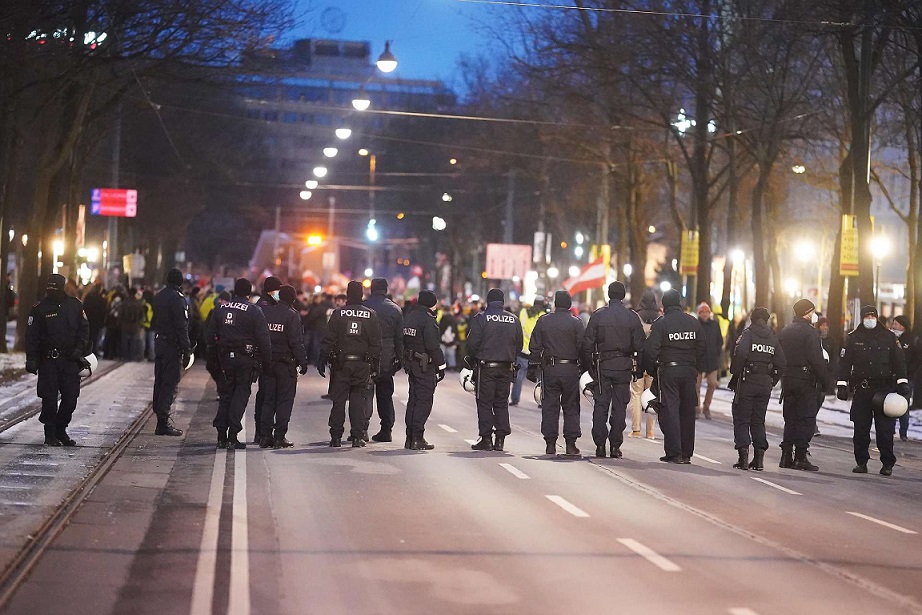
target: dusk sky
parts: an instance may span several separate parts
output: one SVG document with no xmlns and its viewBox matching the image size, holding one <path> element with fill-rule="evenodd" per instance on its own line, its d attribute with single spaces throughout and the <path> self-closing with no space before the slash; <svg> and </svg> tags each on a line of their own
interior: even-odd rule
<svg viewBox="0 0 922 615">
<path fill-rule="evenodd" d="M 489 23 L 492 16 L 506 7 L 464 3 L 453 0 L 298 0 L 298 6 L 303 15 L 301 25 L 293 36 L 311 38 L 329 38 L 370 41 L 372 46 L 372 59 L 376 59 L 383 49 L 385 40 L 392 40 L 392 50 L 398 58 L 399 65 L 394 75 L 405 78 L 439 79 L 456 88 L 460 86 L 460 77 L 456 66 L 459 55 L 465 53 L 476 55 L 488 48 L 489 39 L 479 24 Z"/>
</svg>

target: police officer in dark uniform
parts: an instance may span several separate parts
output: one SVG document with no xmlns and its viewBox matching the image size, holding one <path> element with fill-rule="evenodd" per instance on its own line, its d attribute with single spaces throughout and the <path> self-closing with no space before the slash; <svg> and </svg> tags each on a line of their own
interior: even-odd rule
<svg viewBox="0 0 922 615">
<path fill-rule="evenodd" d="M 166 286 L 157 293 L 152 302 L 152 315 L 151 329 L 155 334 L 155 374 L 152 409 L 157 417 L 156 435 L 182 436 L 182 431 L 174 427 L 170 418 L 172 405 L 175 399 L 177 389 L 184 367 L 188 364 L 192 351 L 189 335 L 189 308 L 181 288 L 183 277 L 181 270 L 173 269 L 167 273 Z"/>
<path fill-rule="evenodd" d="M 404 323 L 403 342 L 405 353 L 403 363 L 409 378 L 409 392 L 406 412 L 407 440 L 405 447 L 414 450 L 431 450 L 435 447 L 424 439 L 424 434 L 426 421 L 431 413 L 436 385 L 444 378 L 446 366 L 440 342 L 440 334 L 434 311 L 437 301 L 435 294 L 427 290 L 419 292 L 417 303 L 408 313 Z"/>
<path fill-rule="evenodd" d="M 630 400 L 630 387 L 633 377 L 638 369 L 635 363 L 643 349 L 645 338 L 642 322 L 637 314 L 622 304 L 627 289 L 620 280 L 610 283 L 608 290 L 610 302 L 608 306 L 600 308 L 593 313 L 586 328 L 582 346 L 582 359 L 584 366 L 588 367 L 596 383 L 594 403 L 592 435 L 596 446 L 596 457 L 606 457 L 606 440 L 610 445 L 611 458 L 622 458 L 620 447 L 623 442 L 626 408 Z"/>
<path fill-rule="evenodd" d="M 381 353 L 381 334 L 379 320 L 375 311 L 362 305 L 363 291 L 361 283 L 352 280 L 347 287 L 347 298 L 345 306 L 334 310 L 328 323 L 325 336 L 321 344 L 318 372 L 325 378 L 325 367 L 328 362 L 332 367 L 332 380 L 330 391 L 333 402 L 329 422 L 331 438 L 330 447 L 340 447 L 344 428 L 347 401 L 353 447 L 364 447 L 367 443 L 364 438 L 367 434 L 367 409 L 371 384 L 378 372 Z"/>
<path fill-rule="evenodd" d="M 234 295 L 230 301 L 215 308 L 215 318 L 211 320 L 211 326 L 205 333 L 206 340 L 214 344 L 223 377 L 218 384 L 219 401 L 217 413 L 213 423 L 218 435 L 218 448 L 243 449 L 247 446 L 237 438 L 243 427 L 242 422 L 252 385 L 260 371 L 269 371 L 272 357 L 269 332 L 264 313 L 258 306 L 249 303 L 252 287 L 250 281 L 244 278 L 235 280 Z"/>
<path fill-rule="evenodd" d="M 487 308 L 474 317 L 469 328 L 467 340 L 467 356 L 464 361 L 475 372 L 478 419 L 480 440 L 472 446 L 472 450 L 490 450 L 503 451 L 505 437 L 511 432 L 508 407 L 511 384 L 516 375 L 514 367 L 519 353 L 523 347 L 523 330 L 518 318 L 504 310 L 504 293 L 499 288 L 492 288 L 487 295 Z M 493 440 L 494 428 L 496 433 L 495 444 Z"/>
<path fill-rule="evenodd" d="M 565 455 L 577 457 L 580 453 L 575 441 L 581 436 L 580 422 L 579 359 L 584 330 L 583 323 L 569 312 L 573 300 L 567 291 L 556 291 L 554 298 L 555 311 L 538 318 L 531 335 L 529 345 L 530 362 L 528 372 L 529 380 L 537 381 L 537 371 L 541 370 L 541 404 L 542 414 L 541 431 L 546 443 L 546 454 L 555 455 L 561 409 L 563 413 L 563 429 L 566 446 Z"/>
<path fill-rule="evenodd" d="M 89 324 L 81 302 L 65 293 L 66 280 L 63 275 L 53 274 L 47 280 L 46 297 L 31 307 L 26 334 L 26 372 L 38 374 L 37 395 L 43 400 L 39 420 L 44 425 L 45 446 L 75 446 L 76 442 L 68 435 L 66 429 L 71 420 L 80 392 L 80 371 L 89 365 L 84 357 L 90 353 Z"/>
<path fill-rule="evenodd" d="M 677 290 L 672 289 L 665 292 L 662 299 L 665 314 L 652 323 L 650 335 L 644 344 L 642 360 L 645 368 L 657 381 L 660 394 L 659 424 L 664 435 L 664 456 L 659 459 L 667 463 L 689 464 L 694 453 L 695 435 L 695 407 L 697 402 L 696 379 L 706 359 L 706 346 L 700 321 L 695 317 L 683 312 L 681 306 L 682 297 Z"/>
<path fill-rule="evenodd" d="M 261 416 L 265 398 L 264 390 L 272 385 L 265 380 L 271 376 L 271 369 L 260 373 L 254 408 L 254 444 L 261 444 L 263 440 Z M 278 305 L 280 298 L 281 280 L 274 276 L 268 276 L 263 283 L 263 293 L 256 305 L 267 315 L 268 308 Z M 267 436 L 272 439 L 271 431 Z"/>
<path fill-rule="evenodd" d="M 905 357 L 896 337 L 878 319 L 877 309 L 873 306 L 864 306 L 860 312 L 862 321 L 846 338 L 841 355 L 837 387 L 837 399 L 847 400 L 850 389 L 853 395 L 849 418 L 854 424 L 853 446 L 856 463 L 853 473 L 867 473 L 871 423 L 875 426 L 877 447 L 882 465 L 880 475 L 890 476 L 896 460 L 893 448 L 894 431 L 896 419 L 883 414 L 883 397 L 895 391 L 908 399 L 911 390 L 907 378 Z"/>
<path fill-rule="evenodd" d="M 377 442 L 392 442 L 392 429 L 395 423 L 395 412 L 393 400 L 394 388 L 394 376 L 401 367 L 400 359 L 403 355 L 403 314 L 400 308 L 387 297 L 388 284 L 385 278 L 376 278 L 371 281 L 370 289 L 371 295 L 363 304 L 377 313 L 382 336 L 382 344 L 380 364 L 380 372 L 373 383 L 374 395 L 370 396 L 367 412 L 370 421 L 372 410 L 372 398 L 376 402 L 378 414 L 381 424 L 380 431 L 370 439 Z"/>
<path fill-rule="evenodd" d="M 259 444 L 260 448 L 284 448 L 294 446 L 286 437 L 296 393 L 298 372 L 303 375 L 307 373 L 308 365 L 300 316 L 293 306 L 297 296 L 295 289 L 288 285 L 282 285 L 279 291 L 279 302 L 263 308 L 269 331 L 272 359 L 271 364 L 260 377 L 260 392 L 264 395 L 260 430 L 261 436 Z"/>
<path fill-rule="evenodd" d="M 807 450 L 814 434 L 821 398 L 816 391 L 819 386 L 823 391 L 832 386 L 831 376 L 822 352 L 822 346 L 818 331 L 811 324 L 815 315 L 815 305 L 807 299 L 801 299 L 794 304 L 793 309 L 796 318 L 779 333 L 779 342 L 788 363 L 782 381 L 784 431 L 781 446 L 782 452 L 779 468 L 793 468 L 808 471 L 818 471 L 818 467 L 807 460 Z"/>
<path fill-rule="evenodd" d="M 744 470 L 751 469 L 760 471 L 764 469 L 763 458 L 768 446 L 765 428 L 765 417 L 772 388 L 785 372 L 786 362 L 784 353 L 773 330 L 767 325 L 771 315 L 765 307 L 755 307 L 750 314 L 751 326 L 744 330 L 736 344 L 730 368 L 732 376 L 730 388 L 735 391 L 732 407 L 734 430 L 734 441 L 739 457 L 738 462 L 732 467 Z M 749 445 L 753 444 L 753 460 L 749 461 Z"/>
</svg>

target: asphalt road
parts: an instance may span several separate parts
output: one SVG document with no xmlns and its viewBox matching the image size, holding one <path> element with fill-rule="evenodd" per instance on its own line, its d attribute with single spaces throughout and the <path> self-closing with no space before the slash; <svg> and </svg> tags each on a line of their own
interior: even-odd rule
<svg viewBox="0 0 922 615">
<path fill-rule="evenodd" d="M 662 464 L 662 441 L 626 437 L 621 460 L 592 458 L 589 403 L 583 402 L 583 459 L 545 456 L 538 411 L 525 393 L 522 406 L 512 410 L 513 431 L 504 453 L 471 451 L 468 443 L 477 437 L 474 402 L 451 375 L 440 385 L 426 437 L 437 448 L 430 452 L 405 451 L 401 440 L 360 449 L 326 447 L 329 403 L 318 399 L 327 384 L 313 373 L 302 379 L 289 438 L 298 444 L 291 450 L 214 451 L 213 446 L 214 387 L 198 367 L 184 379 L 177 407 L 178 424 L 190 430 L 182 440 L 140 436 L 49 551 L 6 609 L 10 613 L 542 613 L 778 613 L 922 613 L 922 519 L 922 464 L 905 456 L 889 479 L 875 473 L 853 476 L 849 441 L 823 437 L 811 451 L 820 473 L 779 470 L 776 434 L 763 473 L 735 471 L 730 424 L 725 420 L 699 421 L 696 455 L 691 466 Z M 397 378 L 398 431 L 406 397 L 406 378 Z M 919 454 L 919 442 L 898 443 L 898 451 Z"/>
</svg>

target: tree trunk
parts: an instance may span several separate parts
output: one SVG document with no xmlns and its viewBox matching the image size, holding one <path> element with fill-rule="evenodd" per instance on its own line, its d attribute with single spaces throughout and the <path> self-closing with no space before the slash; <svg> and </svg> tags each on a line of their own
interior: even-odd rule
<svg viewBox="0 0 922 615">
<path fill-rule="evenodd" d="M 736 142 L 734 138 L 730 138 L 727 143 L 729 181 L 727 203 L 727 232 L 726 243 L 727 247 L 724 268 L 722 295 L 720 303 L 723 316 L 729 319 L 730 315 L 731 296 L 733 289 L 732 279 L 733 267 L 733 261 L 730 255 L 736 240 L 738 212 L 737 213 L 738 202 L 739 180 L 737 172 Z M 743 309 L 748 309 L 748 306 L 743 306 Z"/>
<path fill-rule="evenodd" d="M 763 165 L 759 163 L 759 175 L 751 196 L 751 224 L 753 240 L 753 265 L 755 292 L 755 299 L 753 306 L 768 307 L 769 283 L 770 273 L 764 239 L 767 231 L 763 213 L 763 209 L 767 178 Z"/>
</svg>

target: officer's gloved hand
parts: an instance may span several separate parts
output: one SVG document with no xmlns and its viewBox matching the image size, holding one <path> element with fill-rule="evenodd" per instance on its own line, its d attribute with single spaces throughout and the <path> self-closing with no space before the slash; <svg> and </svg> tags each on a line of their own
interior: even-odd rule
<svg viewBox="0 0 922 615">
<path fill-rule="evenodd" d="M 79 349 L 75 348 L 71 351 L 69 358 L 74 361 L 78 362 L 82 359 L 84 355 L 83 354 Z"/>
<path fill-rule="evenodd" d="M 537 382 L 538 376 L 538 366 L 535 364 L 529 364 L 526 373 L 526 379 L 532 382 Z"/>
<path fill-rule="evenodd" d="M 639 368 L 633 372 L 633 377 L 635 381 L 639 381 L 644 379 L 644 370 L 640 368 Z"/>
<path fill-rule="evenodd" d="M 476 364 L 476 359 L 471 356 L 465 356 L 463 360 L 464 364 L 468 369 L 475 370 Z"/>
<path fill-rule="evenodd" d="M 25 366 L 25 370 L 29 373 L 34 374 L 38 374 L 38 365 L 37 361 L 33 360 L 27 360 Z"/>
<path fill-rule="evenodd" d="M 900 395 L 909 400 L 911 393 L 911 386 L 907 383 L 901 383 L 896 385 L 896 392 Z"/>
<path fill-rule="evenodd" d="M 318 372 L 321 377 L 325 378 L 326 376 L 325 372 L 326 364 L 322 362 L 318 363 L 317 368 Z"/>
<path fill-rule="evenodd" d="M 395 356 L 392 361 L 391 370 L 395 375 L 398 372 L 402 369 L 402 362 L 400 357 Z"/>
<path fill-rule="evenodd" d="M 302 363 L 301 365 L 300 363 L 298 370 L 300 375 L 305 375 L 307 372 L 309 367 L 309 363 Z"/>
<path fill-rule="evenodd" d="M 837 399 L 844 401 L 848 401 L 848 387 L 842 384 L 838 384 L 836 388 L 836 395 Z"/>
<path fill-rule="evenodd" d="M 437 373 L 437 383 L 440 382 L 444 379 L 445 375 L 445 369 L 439 369 Z"/>
</svg>

